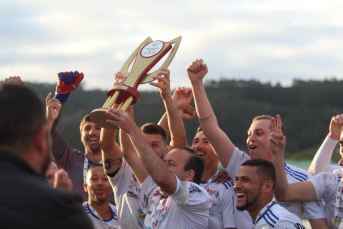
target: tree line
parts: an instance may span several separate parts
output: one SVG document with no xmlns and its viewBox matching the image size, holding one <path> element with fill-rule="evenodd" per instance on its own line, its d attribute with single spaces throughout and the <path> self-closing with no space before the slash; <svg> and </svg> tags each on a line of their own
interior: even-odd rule
<svg viewBox="0 0 343 229">
<path fill-rule="evenodd" d="M 306 81 L 294 79 L 291 87 L 283 87 L 279 84 L 263 83 L 256 80 L 234 80 L 224 79 L 208 81 L 204 84 L 210 102 L 217 117 L 219 125 L 224 132 L 228 135 L 234 144 L 242 150 L 247 152 L 246 144 L 247 132 L 253 118 L 258 115 L 267 114 L 274 116 L 279 113 L 286 128 L 286 134 L 287 140 L 285 157 L 296 159 L 312 159 L 315 153 L 327 134 L 331 117 L 343 112 L 343 104 L 340 100 L 343 96 L 343 80 L 332 79 L 320 81 L 312 80 Z M 85 90 L 81 84 L 79 88 L 72 92 L 67 102 L 64 106 L 58 128 L 72 148 L 84 150 L 80 139 L 79 124 L 83 116 L 90 113 L 94 109 L 101 107 L 105 101 L 107 91 L 99 90 Z M 158 91 L 141 91 L 140 99 L 134 106 L 136 124 L 140 126 L 148 122 L 157 123 L 165 112 L 162 99 Z M 45 98 L 48 93 L 55 91 L 55 84 L 27 83 Z M 188 143 L 191 144 L 199 123 L 197 118 L 185 122 Z M 339 155 L 335 153 L 333 158 L 338 159 Z"/>
</svg>

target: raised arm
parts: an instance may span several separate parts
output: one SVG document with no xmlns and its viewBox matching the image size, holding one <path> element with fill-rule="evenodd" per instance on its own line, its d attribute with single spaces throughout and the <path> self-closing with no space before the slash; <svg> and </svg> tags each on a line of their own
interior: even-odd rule
<svg viewBox="0 0 343 229">
<path fill-rule="evenodd" d="M 234 145 L 226 134 L 222 131 L 218 125 L 218 123 L 209 101 L 207 97 L 203 82 L 203 79 L 208 72 L 207 66 L 202 59 L 197 59 L 190 64 L 187 68 L 187 73 L 192 85 L 193 94 L 197 113 L 199 119 L 200 125 L 203 131 L 211 145 L 218 157 L 221 163 L 224 168 L 228 165 L 234 150 Z"/>
<path fill-rule="evenodd" d="M 61 159 L 64 152 L 68 144 L 59 131 L 57 131 L 57 126 L 61 116 L 62 110 L 64 104 L 67 100 L 71 92 L 76 89 L 83 79 L 85 75 L 76 71 L 74 72 L 62 72 L 58 73 L 58 84 L 57 82 L 54 98 L 59 100 L 61 103 L 61 108 L 58 116 L 55 120 L 53 124 L 51 129 L 52 147 L 51 151 L 53 155 L 56 159 Z"/>
<path fill-rule="evenodd" d="M 191 88 L 179 87 L 177 87 L 174 92 L 172 98 L 174 102 L 180 113 L 183 120 L 192 120 L 196 115 L 195 109 L 190 105 L 189 105 L 193 97 Z M 164 129 L 167 137 L 168 138 L 170 133 L 169 129 L 167 112 L 166 114 L 165 112 L 158 124 L 159 125 Z"/>
<path fill-rule="evenodd" d="M 174 175 L 169 171 L 164 163 L 161 158 L 159 158 L 148 143 L 145 138 L 128 113 L 118 109 L 109 109 L 109 112 L 115 114 L 111 116 L 115 121 L 107 120 L 108 122 L 118 126 L 128 135 L 136 151 L 136 152 L 130 152 L 131 155 L 138 153 L 142 164 L 151 177 L 158 186 L 163 189 L 167 193 L 172 195 L 175 191 L 177 186 L 177 182 Z M 135 175 L 142 172 L 135 164 L 133 165 L 128 162 Z M 144 182 L 138 177 L 136 177 L 140 183 Z"/>
<path fill-rule="evenodd" d="M 101 128 L 100 140 L 100 144 L 102 153 L 102 156 L 103 166 L 106 174 L 110 175 L 116 172 L 120 167 L 122 163 L 122 154 L 121 150 L 119 146 L 116 142 L 115 140 L 116 136 L 118 130 L 116 130 Z"/>
<path fill-rule="evenodd" d="M 164 105 L 166 110 L 171 139 L 169 150 L 178 147 L 188 147 L 186 137 L 186 133 L 181 115 L 180 114 L 179 110 L 173 101 L 170 91 L 170 73 L 169 69 L 165 68 L 161 68 L 161 71 L 158 72 L 157 75 L 151 78 L 157 79 L 157 83 L 153 82 L 150 82 L 150 85 L 157 87 L 159 90 L 162 98 L 164 102 Z"/>
<path fill-rule="evenodd" d="M 59 100 L 57 99 L 51 98 L 52 93 L 51 92 L 47 95 L 46 100 L 46 116 L 48 127 L 48 133 L 52 132 L 51 131 L 52 125 L 59 115 L 61 108 L 61 104 Z"/>
<path fill-rule="evenodd" d="M 316 153 L 316 154 L 312 161 L 308 171 L 310 173 L 313 175 L 324 172 L 327 172 L 329 169 L 331 158 L 332 158 L 332 154 L 338 141 L 339 140 L 343 125 L 343 114 L 335 116 L 333 116 L 330 122 L 329 131 L 329 133 L 320 147 Z"/>
<path fill-rule="evenodd" d="M 288 184 L 286 175 L 285 170 L 283 156 L 286 142 L 286 138 L 283 134 L 281 128 L 281 117 L 277 114 L 277 120 L 274 118 L 272 118 L 272 132 L 268 138 L 269 146 L 272 152 L 273 157 L 273 161 L 276 172 L 276 179 L 277 181 L 274 188 L 274 194 L 276 199 L 280 202 L 303 202 L 315 200 L 317 199 L 314 187 L 310 181 L 301 182 L 297 182 L 290 185 Z"/>
</svg>

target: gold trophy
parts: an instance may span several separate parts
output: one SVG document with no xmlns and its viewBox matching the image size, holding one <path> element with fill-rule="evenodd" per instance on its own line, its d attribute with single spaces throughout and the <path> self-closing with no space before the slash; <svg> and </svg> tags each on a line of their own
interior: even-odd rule
<svg viewBox="0 0 343 229">
<path fill-rule="evenodd" d="M 118 127 L 105 121 L 110 117 L 105 112 L 115 104 L 120 104 L 118 108 L 126 111 L 129 106 L 135 104 L 141 95 L 137 90 L 139 84 L 147 83 L 154 80 L 152 76 L 156 75 L 159 69 L 151 73 L 147 74 L 169 51 L 171 52 L 161 67 L 167 68 L 176 54 L 181 41 L 182 36 L 180 36 L 168 42 L 159 41 L 159 40 L 154 41 L 149 37 L 145 39 L 126 61 L 120 71 L 127 78 L 124 85 L 114 85 L 107 93 L 108 98 L 102 107 L 92 111 L 89 118 L 97 125 L 107 129 L 118 129 Z M 134 59 L 134 62 L 131 71 L 128 72 L 129 67 Z"/>
</svg>

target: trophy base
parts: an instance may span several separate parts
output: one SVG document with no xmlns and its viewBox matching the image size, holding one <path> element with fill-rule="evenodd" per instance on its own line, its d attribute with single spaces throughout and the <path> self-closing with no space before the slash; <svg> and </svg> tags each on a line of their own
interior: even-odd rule
<svg viewBox="0 0 343 229">
<path fill-rule="evenodd" d="M 108 129 L 119 129 L 119 127 L 114 125 L 107 122 L 105 121 L 108 119 L 112 120 L 111 119 L 105 112 L 109 110 L 105 108 L 100 108 L 93 110 L 90 115 L 90 119 L 97 125 L 103 128 Z"/>
</svg>

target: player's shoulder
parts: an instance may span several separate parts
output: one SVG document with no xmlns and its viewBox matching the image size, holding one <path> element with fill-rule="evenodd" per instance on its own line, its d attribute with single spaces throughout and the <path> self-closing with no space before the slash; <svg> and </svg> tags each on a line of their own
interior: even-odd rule
<svg viewBox="0 0 343 229">
<path fill-rule="evenodd" d="M 300 182 L 307 181 L 311 176 L 312 175 L 305 170 L 295 166 L 285 163 L 285 170 L 287 177 L 288 181 L 290 178 L 295 180 L 295 182 Z"/>
<path fill-rule="evenodd" d="M 210 185 L 209 187 L 222 191 L 228 191 L 233 188 L 234 184 L 232 180 L 227 181 L 223 183 L 218 183 L 220 184 L 215 183 L 216 181 L 215 179 Z"/>
<path fill-rule="evenodd" d="M 290 229 L 292 228 L 299 229 L 303 229 L 302 223 L 299 218 L 295 215 L 291 213 L 279 204 L 274 204 L 269 210 L 265 212 L 264 219 L 267 224 L 274 228 L 286 228 Z"/>
</svg>

